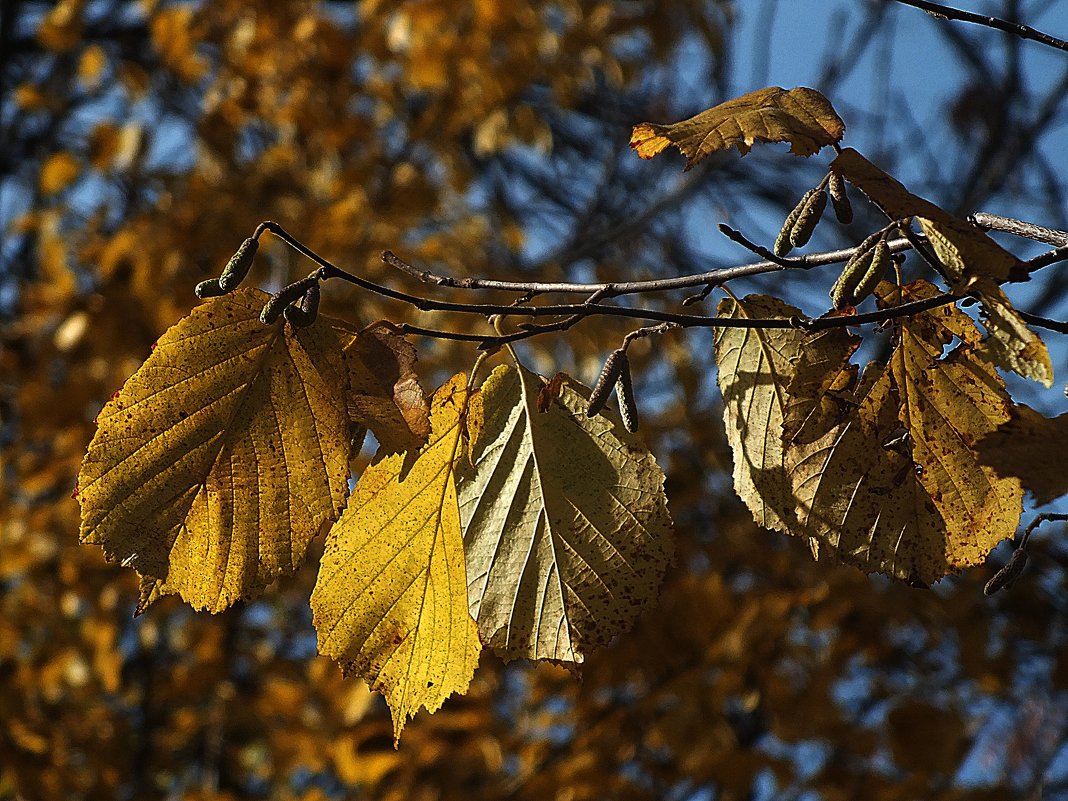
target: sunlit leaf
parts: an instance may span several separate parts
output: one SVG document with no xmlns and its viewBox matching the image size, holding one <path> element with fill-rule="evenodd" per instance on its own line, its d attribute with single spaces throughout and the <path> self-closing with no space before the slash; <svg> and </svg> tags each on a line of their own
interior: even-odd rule
<svg viewBox="0 0 1068 801">
<path fill-rule="evenodd" d="M 643 159 L 652 158 L 670 145 L 675 145 L 687 158 L 687 169 L 711 153 L 735 146 L 744 156 L 756 142 L 789 142 L 793 153 L 803 156 L 811 155 L 827 145 L 838 142 L 844 134 L 845 126 L 827 99 L 818 91 L 803 87 L 786 90 L 779 87 L 768 87 L 735 98 L 705 111 L 689 119 L 667 125 L 644 123 L 634 126 L 630 144 Z"/>
<path fill-rule="evenodd" d="M 1068 473 L 1065 469 L 1065 456 L 1068 452 L 1068 413 L 1049 419 L 1024 404 L 1013 407 L 1011 418 L 979 442 L 978 449 L 982 462 L 993 467 L 999 475 L 1018 477 L 1022 483 L 1033 495 L 1037 503 L 1045 504 L 1068 492 Z"/>
<path fill-rule="evenodd" d="M 794 502 L 788 479 L 783 470 L 782 434 L 787 402 L 787 388 L 792 378 L 804 335 L 799 329 L 783 328 L 717 327 L 715 331 L 715 349 L 719 387 L 723 398 L 727 438 L 733 452 L 735 492 L 746 502 L 758 525 L 787 532 L 795 528 Z M 769 296 L 752 295 L 740 300 L 725 298 L 719 305 L 718 316 L 735 319 L 779 317 L 784 319 L 801 314 L 798 309 Z"/>
<path fill-rule="evenodd" d="M 373 689 L 384 694 L 393 714 L 394 738 L 398 739 L 406 721 L 422 707 L 432 712 L 452 693 L 464 693 L 477 664 L 480 648 L 477 628 L 468 610 L 464 552 L 453 472 L 461 453 L 460 438 L 466 401 L 465 376 L 457 375 L 439 389 L 432 400 L 430 441 L 405 474 L 403 454 L 394 454 L 369 467 L 360 478 L 346 510 L 330 532 L 311 602 L 320 652 L 339 660 L 346 672 L 363 677 Z"/>
<path fill-rule="evenodd" d="M 505 659 L 527 657 L 580 663 L 591 650 L 631 627 L 642 608 L 655 598 L 672 549 L 662 471 L 638 438 L 624 430 L 616 414 L 585 415 L 589 390 L 562 375 L 559 393 L 542 413 L 537 408 L 544 382 L 529 370 L 500 366 L 490 375 L 480 392 L 484 419 L 473 447 L 474 467 L 464 466 L 459 491 L 467 559 L 469 602 L 484 641 Z"/>
<path fill-rule="evenodd" d="M 988 330 L 988 336 L 983 342 L 983 354 L 989 358 L 1000 368 L 1041 383 L 1048 388 L 1053 384 L 1054 374 L 1049 352 L 1041 338 L 1029 328 L 998 286 L 986 279 L 981 288 L 982 310 L 981 321 Z"/>
<path fill-rule="evenodd" d="M 255 595 L 273 579 L 293 572 L 300 565 L 309 541 L 341 512 L 347 492 L 349 435 L 345 404 L 346 379 L 337 338 L 325 322 L 300 331 L 259 323 L 259 312 L 268 295 L 248 288 L 203 304 L 161 337 L 149 358 L 99 414 L 97 431 L 81 469 L 78 494 L 82 507 L 81 540 L 102 545 L 108 558 L 133 566 L 140 574 L 162 580 L 166 592 L 177 593 L 197 608 L 220 611 L 238 599 Z"/>
</svg>

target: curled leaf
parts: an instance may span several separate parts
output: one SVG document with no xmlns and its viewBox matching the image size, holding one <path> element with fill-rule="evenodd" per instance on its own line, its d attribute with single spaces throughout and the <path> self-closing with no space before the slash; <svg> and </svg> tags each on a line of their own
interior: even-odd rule
<svg viewBox="0 0 1068 801">
<path fill-rule="evenodd" d="M 429 408 L 415 368 L 417 355 L 413 345 L 400 336 L 380 327 L 358 331 L 334 321 L 345 342 L 343 353 L 349 377 L 348 412 L 354 422 L 367 426 L 374 434 L 385 453 L 417 451 L 425 444 L 430 433 Z"/>
<path fill-rule="evenodd" d="M 676 145 L 687 158 L 687 170 L 711 153 L 735 146 L 744 156 L 755 142 L 790 142 L 792 153 L 802 156 L 811 155 L 827 145 L 840 141 L 846 127 L 827 99 L 818 91 L 803 87 L 786 90 L 779 87 L 767 87 L 725 102 L 684 121 L 668 125 L 642 123 L 634 127 L 630 145 L 644 159 L 652 158 L 669 145 Z"/>
</svg>

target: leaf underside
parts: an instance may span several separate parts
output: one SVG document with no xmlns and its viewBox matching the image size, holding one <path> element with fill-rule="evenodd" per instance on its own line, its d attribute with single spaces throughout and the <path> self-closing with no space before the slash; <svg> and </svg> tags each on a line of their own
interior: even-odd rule
<svg viewBox="0 0 1068 801">
<path fill-rule="evenodd" d="M 670 520 L 663 491 L 663 473 L 639 439 L 625 431 L 617 415 L 586 417 L 585 411 L 589 390 L 563 375 L 558 393 L 545 412 L 538 412 L 538 399 L 545 382 L 526 369 L 501 366 L 492 373 L 481 389 L 472 465 L 463 466 L 459 491 L 467 557 L 469 603 L 484 641 L 505 659 L 528 658 L 580 663 L 589 651 L 631 627 L 642 607 L 655 598 L 671 552 Z"/>
</svg>

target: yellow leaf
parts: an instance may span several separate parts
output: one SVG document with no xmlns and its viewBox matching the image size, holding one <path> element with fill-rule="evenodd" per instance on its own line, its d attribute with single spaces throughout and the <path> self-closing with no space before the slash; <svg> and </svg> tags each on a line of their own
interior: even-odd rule
<svg viewBox="0 0 1068 801">
<path fill-rule="evenodd" d="M 77 158 L 71 153 L 64 151 L 51 155 L 42 165 L 39 177 L 39 185 L 43 193 L 47 195 L 57 194 L 71 184 L 78 176 L 81 171 L 81 167 Z"/>
<path fill-rule="evenodd" d="M 79 60 L 78 69 L 78 78 L 87 88 L 94 89 L 100 85 L 103 72 L 108 62 L 107 55 L 103 47 L 98 44 L 91 44 L 84 49 Z"/>
<path fill-rule="evenodd" d="M 1002 248 L 982 230 L 966 221 L 949 213 L 927 200 L 911 193 L 899 182 L 853 149 L 844 149 L 831 164 L 831 169 L 859 188 L 891 219 L 916 218 L 929 241 L 932 249 L 939 260 L 947 269 L 953 290 L 959 292 L 967 291 L 971 282 L 978 276 L 988 276 L 998 281 L 1005 281 L 1019 262 L 1015 256 Z"/>
<path fill-rule="evenodd" d="M 83 27 L 83 12 L 84 0 L 59 0 L 42 20 L 36 34 L 39 41 L 50 50 L 61 52 L 73 49 L 81 42 Z"/>
<path fill-rule="evenodd" d="M 650 159 L 671 144 L 677 146 L 687 158 L 687 170 L 711 153 L 736 146 L 742 155 L 747 154 L 755 142 L 789 142 L 793 153 L 803 156 L 814 154 L 824 146 L 838 142 L 844 134 L 845 126 L 827 99 L 818 91 L 803 87 L 786 90 L 779 87 L 767 87 L 725 102 L 684 121 L 668 125 L 642 123 L 634 127 L 630 144 L 643 159 Z"/>
<path fill-rule="evenodd" d="M 1011 402 L 996 371 L 976 353 L 979 335 L 971 319 L 951 305 L 904 319 L 899 328 L 900 341 L 891 360 L 891 372 L 900 405 L 899 421 L 911 434 L 913 460 L 920 466 L 919 477 L 945 521 L 947 556 L 953 565 L 963 567 L 981 563 L 1000 540 L 1014 534 L 1021 512 L 1021 490 L 1017 481 L 998 479 L 993 470 L 979 463 L 974 448 L 978 440 L 1008 419 Z M 903 288 L 901 303 L 920 300 L 937 295 L 936 287 L 919 280 Z M 942 360 L 943 347 L 957 337 L 961 343 Z"/>
<path fill-rule="evenodd" d="M 820 437 L 789 443 L 785 459 L 796 495 L 801 534 L 817 539 L 841 560 L 899 578 L 933 582 L 949 573 L 981 563 L 1000 540 L 1012 535 L 1019 521 L 1022 495 L 1018 481 L 1001 479 L 980 463 L 973 449 L 978 440 L 1008 418 L 1009 399 L 995 370 L 975 353 L 979 335 L 970 319 L 956 308 L 944 307 L 908 317 L 898 325 L 899 339 L 888 366 L 868 368 L 853 398 L 857 413 L 825 426 Z M 923 281 L 904 287 L 901 303 L 933 296 L 935 288 Z M 847 361 L 853 345 L 838 342 L 838 365 Z M 890 285 L 883 283 L 878 293 L 885 306 L 891 296 Z M 962 343 L 943 358 L 943 347 L 957 336 Z M 826 363 L 836 364 L 835 356 L 827 354 Z"/>
<path fill-rule="evenodd" d="M 239 599 L 254 595 L 275 578 L 295 572 L 311 539 L 340 513 L 347 493 L 349 437 L 344 395 L 346 382 L 339 341 L 326 322 L 301 330 L 259 323 L 259 313 L 268 296 L 258 290 L 243 289 L 201 305 L 161 337 L 149 358 L 99 414 L 97 430 L 79 474 L 83 542 L 103 545 L 106 556 L 133 566 L 141 575 L 162 580 L 162 592 L 178 593 L 195 607 L 217 612 Z"/>
<path fill-rule="evenodd" d="M 977 284 L 981 301 L 981 320 L 988 331 L 988 336 L 983 342 L 983 355 L 989 358 L 996 366 L 1041 383 L 1048 388 L 1053 385 L 1054 373 L 1049 353 L 1042 339 L 1029 328 L 999 287 L 989 279 L 983 278 Z"/>
<path fill-rule="evenodd" d="M 559 396 L 550 399 L 545 413 L 537 409 L 544 382 L 529 370 L 500 366 L 485 381 L 480 393 L 484 417 L 473 445 L 473 467 L 464 464 L 460 473 L 459 496 L 468 569 L 468 599 L 484 642 L 504 659 L 526 658 L 581 663 L 588 652 L 631 627 L 643 605 L 655 598 L 671 552 L 670 521 L 663 489 L 664 477 L 654 458 L 637 437 L 627 432 L 616 415 L 586 417 L 588 389 L 562 375 Z"/>
<path fill-rule="evenodd" d="M 1065 455 L 1068 451 L 1068 413 L 1052 419 L 1047 418 L 1024 404 L 1013 408 L 1011 418 L 981 440 L 978 449 L 982 462 L 993 467 L 999 475 L 1019 477 L 1023 484 L 1032 494 L 1038 504 L 1045 504 L 1068 492 L 1068 473 L 1065 469 Z"/>
<path fill-rule="evenodd" d="M 719 385 L 724 404 L 726 434 L 734 456 L 734 489 L 749 507 L 758 525 L 787 532 L 796 529 L 793 499 L 788 479 L 783 470 L 782 433 L 787 401 L 787 389 L 805 335 L 798 329 L 763 329 L 725 326 L 715 328 L 715 349 Z M 738 319 L 779 317 L 784 319 L 801 314 L 799 310 L 769 296 L 752 295 L 740 300 L 726 298 L 719 304 L 718 315 L 725 318 Z"/>
<path fill-rule="evenodd" d="M 476 667 L 480 650 L 477 628 L 468 611 L 465 562 L 453 470 L 460 452 L 459 441 L 466 404 L 465 378 L 461 373 L 441 387 L 432 400 L 430 441 L 403 477 L 404 457 L 399 453 L 383 459 L 363 472 L 344 513 L 329 534 L 311 603 L 320 652 L 339 660 L 346 672 L 357 674 L 385 696 L 393 715 L 395 741 L 406 723 L 422 706 L 433 713 L 451 693 L 464 693 Z"/>
</svg>

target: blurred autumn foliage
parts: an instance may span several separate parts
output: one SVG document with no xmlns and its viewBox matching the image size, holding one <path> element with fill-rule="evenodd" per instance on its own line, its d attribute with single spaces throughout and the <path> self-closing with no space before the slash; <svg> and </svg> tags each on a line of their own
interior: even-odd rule
<svg viewBox="0 0 1068 801">
<path fill-rule="evenodd" d="M 730 459 L 712 383 L 711 338 L 671 339 L 630 351 L 650 399 L 644 434 L 668 475 L 677 554 L 659 600 L 628 636 L 589 657 L 577 679 L 553 665 L 503 664 L 487 651 L 467 695 L 412 723 L 397 751 L 386 706 L 316 651 L 308 606 L 318 556 L 266 598 L 211 617 L 166 600 L 135 621 L 136 580 L 77 543 L 78 506 L 69 498 L 98 410 L 148 355 L 153 341 L 193 305 L 193 286 L 217 270 L 260 220 L 275 218 L 337 263 L 386 283 L 402 281 L 378 259 L 386 247 L 455 276 L 612 280 L 677 274 L 703 265 L 679 206 L 686 200 L 735 209 L 755 200 L 788 209 L 805 183 L 805 165 L 712 163 L 678 176 L 678 164 L 641 163 L 628 152 L 629 126 L 642 119 L 674 119 L 728 97 L 733 4 L 698 0 L 478 2 L 142 2 L 13 0 L 0 8 L 2 267 L 0 274 L 0 798 L 53 799 L 423 798 L 960 799 L 1068 796 L 1068 680 L 1062 550 L 1039 543 L 1038 568 L 1011 593 L 985 600 L 982 569 L 925 593 L 810 560 L 802 544 L 758 530 L 729 487 Z M 945 202 L 974 205 L 1013 188 L 1001 143 L 1016 140 L 1016 165 L 1037 170 L 1027 143 L 1037 137 L 1025 95 L 1005 90 L 957 145 L 980 164 Z M 527 352 L 547 376 L 560 364 L 590 378 L 625 328 L 599 321 Z M 397 314 L 389 304 L 330 285 L 323 310 L 358 323 Z M 291 254 L 267 240 L 255 278 L 272 290 L 308 271 Z M 470 364 L 469 349 L 428 341 L 421 350 L 420 374 L 437 380 Z M 1006 62 L 978 55 L 992 82 L 1011 89 Z M 883 11 L 856 11 L 877 31 Z"/>
</svg>

